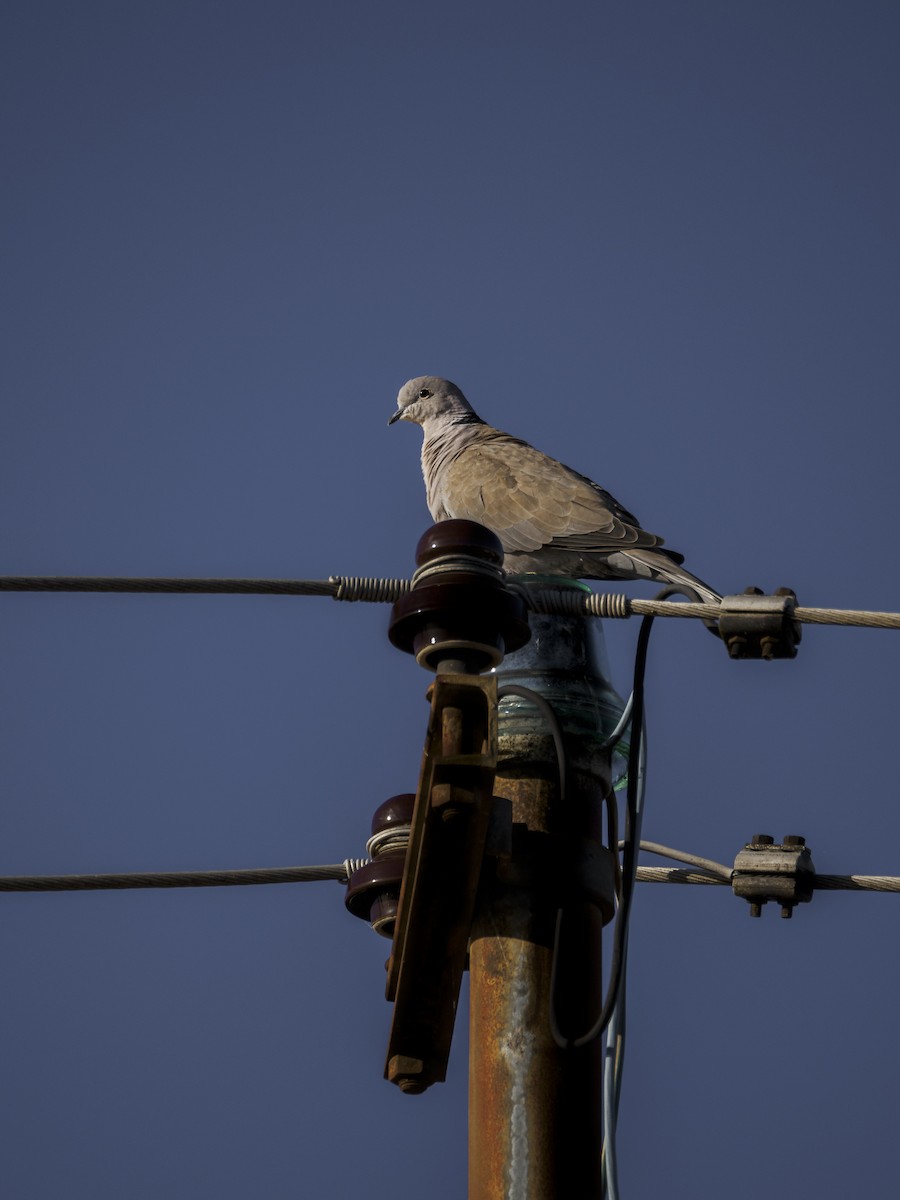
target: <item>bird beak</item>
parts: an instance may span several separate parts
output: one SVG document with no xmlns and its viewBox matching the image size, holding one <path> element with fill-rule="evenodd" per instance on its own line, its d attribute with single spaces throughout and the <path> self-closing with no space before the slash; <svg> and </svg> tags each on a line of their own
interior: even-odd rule
<svg viewBox="0 0 900 1200">
<path fill-rule="evenodd" d="M 398 409 L 390 418 L 387 425 L 391 425 L 398 420 L 402 418 L 403 414 L 403 410 L 398 408 Z"/>
</svg>

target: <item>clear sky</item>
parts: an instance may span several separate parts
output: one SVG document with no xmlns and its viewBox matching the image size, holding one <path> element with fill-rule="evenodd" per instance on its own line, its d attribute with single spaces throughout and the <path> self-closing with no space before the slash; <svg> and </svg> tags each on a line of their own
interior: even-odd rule
<svg viewBox="0 0 900 1200">
<path fill-rule="evenodd" d="M 0 474 L 3 573 L 288 576 L 407 575 L 427 518 L 414 428 L 385 426 L 402 382 L 424 372 L 453 378 L 484 417 L 599 480 L 720 591 L 793 586 L 804 604 L 897 610 L 900 9 L 892 0 L 633 0 L 629 3 L 222 2 L 8 2 L 2 37 L 2 436 Z M 459 1198 L 466 1190 L 465 1005 L 446 1085 L 405 1097 L 381 1079 L 390 1012 L 383 998 L 385 943 L 345 912 L 338 883 L 299 887 L 0 898 L 0 1192 L 14 1199 L 338 1196 Z M 387 609 L 315 599 L 8 595 L 0 599 L 0 873 L 245 867 L 330 862 L 363 853 L 371 812 L 386 797 L 415 787 L 427 715 L 424 672 L 386 642 Z M 787 923 L 770 907 L 757 922 L 726 889 L 640 886 L 633 914 L 627 1073 L 619 1128 L 623 1194 L 750 1198 L 889 1194 L 898 1176 L 897 897 L 822 893 Z M 900 874 L 900 822 L 894 774 L 899 633 L 808 628 L 795 662 L 735 663 L 693 622 L 657 623 L 648 674 L 649 769 L 645 836 L 728 862 L 754 832 L 805 834 L 821 871 Z M 627 692 L 636 625 L 606 629 L 615 683 Z"/>
</svg>

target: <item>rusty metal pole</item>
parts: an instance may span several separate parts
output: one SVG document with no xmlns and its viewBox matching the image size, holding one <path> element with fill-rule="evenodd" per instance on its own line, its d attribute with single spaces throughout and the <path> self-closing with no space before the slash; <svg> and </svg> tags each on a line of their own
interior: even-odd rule
<svg viewBox="0 0 900 1200">
<path fill-rule="evenodd" d="M 612 908 L 598 899 L 598 854 L 611 881 L 611 856 L 600 848 L 602 800 L 609 787 L 610 763 L 602 742 L 615 723 L 622 702 L 596 667 L 586 620 L 531 614 L 532 641 L 497 668 L 499 686 L 516 682 L 542 694 L 562 722 L 566 751 L 567 795 L 562 803 L 554 742 L 540 713 L 516 696 L 501 703 L 494 831 L 470 943 L 469 1200 L 593 1200 L 600 1197 L 601 1089 L 601 1039 L 580 1048 L 562 1048 L 552 1034 L 551 1003 L 562 1040 L 575 1039 L 592 1026 L 601 1006 L 601 929 Z M 556 981 L 551 997 L 551 974 L 558 929 Z"/>
</svg>

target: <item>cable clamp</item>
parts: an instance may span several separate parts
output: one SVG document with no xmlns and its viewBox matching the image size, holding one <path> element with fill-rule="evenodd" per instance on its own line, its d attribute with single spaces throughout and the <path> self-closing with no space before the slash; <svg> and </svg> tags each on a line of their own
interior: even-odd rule
<svg viewBox="0 0 900 1200">
<path fill-rule="evenodd" d="M 736 855 L 732 880 L 733 894 L 750 902 L 750 915 L 758 918 L 761 914 L 761 907 L 770 900 L 781 904 L 781 917 L 791 918 L 795 904 L 810 902 L 815 885 L 815 870 L 810 852 L 801 836 L 787 835 L 779 845 L 770 835 L 757 835 Z"/>
<path fill-rule="evenodd" d="M 795 657 L 801 636 L 801 625 L 793 618 L 797 595 L 790 589 L 780 588 L 772 595 L 765 595 L 759 589 L 750 587 L 743 594 L 724 596 L 717 611 L 718 631 L 732 658 L 762 658 L 766 660 Z"/>
</svg>

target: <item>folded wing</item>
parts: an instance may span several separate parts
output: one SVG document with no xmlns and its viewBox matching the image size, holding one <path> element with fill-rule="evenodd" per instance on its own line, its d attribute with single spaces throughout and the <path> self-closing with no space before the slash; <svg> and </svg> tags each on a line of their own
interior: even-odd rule
<svg viewBox="0 0 900 1200">
<path fill-rule="evenodd" d="M 597 484 L 520 440 L 484 426 L 479 441 L 469 443 L 444 469 L 441 500 L 449 516 L 477 521 L 494 530 L 508 553 L 531 552 L 546 546 L 583 553 L 611 553 L 624 548 L 651 548 L 663 546 L 662 539 L 641 529 L 636 518 Z M 666 551 L 662 552 L 676 562 L 683 557 Z"/>
</svg>

